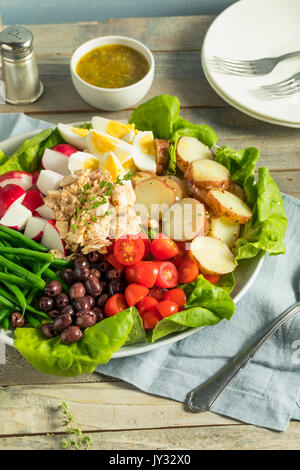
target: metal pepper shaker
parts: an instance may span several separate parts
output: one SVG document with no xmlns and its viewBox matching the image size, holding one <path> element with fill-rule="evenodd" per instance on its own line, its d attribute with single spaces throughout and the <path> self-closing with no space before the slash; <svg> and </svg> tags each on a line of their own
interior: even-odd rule
<svg viewBox="0 0 300 470">
<path fill-rule="evenodd" d="M 43 86 L 40 80 L 33 47 L 33 35 L 31 31 L 25 27 L 21 26 L 10 26 L 0 33 L 0 47 L 3 77 L 5 85 L 5 98 L 7 103 L 14 104 L 25 104 L 34 102 L 40 97 L 43 92 Z"/>
</svg>

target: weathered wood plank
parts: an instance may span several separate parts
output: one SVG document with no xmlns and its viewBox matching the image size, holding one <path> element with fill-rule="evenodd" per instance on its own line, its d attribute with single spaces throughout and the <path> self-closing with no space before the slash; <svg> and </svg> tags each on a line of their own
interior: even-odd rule
<svg viewBox="0 0 300 470">
<path fill-rule="evenodd" d="M 96 22 L 88 22 L 57 24 L 37 25 L 28 25 L 35 37 L 35 49 L 38 55 L 48 56 L 63 55 L 70 56 L 74 50 L 86 41 L 99 36 L 110 35 L 118 35 L 129 36 L 143 42 L 152 50 L 156 51 L 165 50 L 167 51 L 200 50 L 206 32 L 215 16 L 200 16 L 133 18 L 110 19 L 102 23 Z"/>
<path fill-rule="evenodd" d="M 280 433 L 261 428 L 246 425 L 234 426 L 187 427 L 166 429 L 103 432 L 89 433 L 92 439 L 91 450 L 158 450 L 243 450 L 300 450 L 299 435 L 299 423 L 290 423 L 286 432 Z M 61 446 L 61 440 L 65 435 L 42 435 L 38 436 L 27 436 L 0 438 L 0 450 L 59 450 Z"/>
<path fill-rule="evenodd" d="M 144 100 L 148 99 L 159 94 L 167 93 L 173 95 L 177 95 L 183 106 L 226 106 L 225 102 L 212 90 L 205 78 L 201 66 L 201 56 L 200 52 L 154 52 L 156 66 L 155 77 L 151 88 Z M 94 108 L 83 101 L 74 88 L 71 79 L 69 68 L 69 59 L 66 58 L 48 59 L 41 58 L 38 62 L 39 64 L 40 76 L 45 88 L 44 93 L 38 101 L 29 105 L 21 105 L 17 106 L 6 104 L 1 106 L 1 112 L 44 112 L 73 111 L 73 112 L 94 110 Z"/>
<path fill-rule="evenodd" d="M 169 427 L 220 425 L 231 424 L 235 422 L 212 413 L 203 413 L 199 414 L 187 411 L 181 403 L 143 393 L 128 384 L 108 382 L 106 383 L 82 384 L 76 383 L 38 386 L 14 386 L 0 389 L 0 436 L 48 433 L 53 432 L 63 432 L 61 415 L 56 408 L 63 400 L 67 400 L 82 430 L 89 431 L 156 428 Z"/>
</svg>

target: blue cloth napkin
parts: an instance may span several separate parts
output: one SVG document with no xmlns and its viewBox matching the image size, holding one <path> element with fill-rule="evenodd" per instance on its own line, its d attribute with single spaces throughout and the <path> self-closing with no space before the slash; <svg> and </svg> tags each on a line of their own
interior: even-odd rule
<svg viewBox="0 0 300 470">
<path fill-rule="evenodd" d="M 284 195 L 284 202 L 289 222 L 286 239 L 287 250 L 285 255 L 273 257 L 266 257 L 262 268 L 254 284 L 247 293 L 239 302 L 234 316 L 230 322 L 223 321 L 215 326 L 203 328 L 188 338 L 150 352 L 126 358 L 111 360 L 108 364 L 99 366 L 96 371 L 127 381 L 144 391 L 184 402 L 188 393 L 194 388 L 209 379 L 270 324 L 272 320 L 295 301 L 300 277 L 300 201 Z M 279 329 L 259 351 L 248 365 L 242 369 L 232 382 L 223 392 L 214 405 L 212 411 L 244 422 L 281 431 L 285 430 L 291 418 L 300 421 L 300 313 Z M 20 114 L 1 114 L 0 119 L 0 140 L 35 129 L 49 127 L 48 123 L 30 118 Z"/>
</svg>

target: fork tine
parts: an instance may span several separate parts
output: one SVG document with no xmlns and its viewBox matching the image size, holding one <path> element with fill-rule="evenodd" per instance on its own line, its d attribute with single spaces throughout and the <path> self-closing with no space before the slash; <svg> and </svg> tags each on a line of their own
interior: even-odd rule
<svg viewBox="0 0 300 470">
<path fill-rule="evenodd" d="M 228 73 L 238 75 L 243 75 L 247 76 L 256 74 L 255 70 L 251 69 L 243 68 L 239 68 L 231 67 L 224 65 L 219 65 L 215 64 L 215 70 L 219 72 Z"/>
<path fill-rule="evenodd" d="M 268 85 L 262 85 L 261 88 L 267 89 L 271 89 L 275 88 L 277 89 L 282 88 L 288 86 L 294 82 L 294 78 L 292 76 L 290 79 L 286 79 L 280 82 L 275 83 Z"/>
<path fill-rule="evenodd" d="M 215 56 L 213 56 L 213 59 L 220 62 L 225 63 L 227 63 L 233 65 L 242 65 L 240 66 L 247 65 L 252 65 L 252 62 L 254 61 L 244 60 L 237 60 L 225 59 L 221 57 Z"/>
<path fill-rule="evenodd" d="M 296 81 L 293 81 L 285 85 L 277 86 L 266 88 L 265 89 L 266 91 L 270 91 L 270 92 L 274 91 L 283 92 L 295 89 L 296 87 L 297 89 L 297 83 L 294 82 Z"/>
<path fill-rule="evenodd" d="M 297 86 L 291 89 L 281 90 L 283 91 L 269 90 L 265 90 L 265 92 L 279 98 L 281 97 L 285 97 L 296 93 L 300 91 L 300 85 Z"/>
<path fill-rule="evenodd" d="M 213 64 L 220 67 L 228 68 L 236 70 L 245 70 L 250 71 L 255 70 L 253 69 L 255 68 L 250 65 L 241 65 L 233 64 L 222 62 L 214 61 Z"/>
</svg>

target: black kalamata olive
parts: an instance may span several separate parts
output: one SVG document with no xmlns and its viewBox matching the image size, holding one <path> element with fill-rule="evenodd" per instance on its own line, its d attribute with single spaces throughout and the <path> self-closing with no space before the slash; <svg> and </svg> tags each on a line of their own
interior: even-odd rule
<svg viewBox="0 0 300 470">
<path fill-rule="evenodd" d="M 45 292 L 47 296 L 54 297 L 58 295 L 62 292 L 62 284 L 58 281 L 53 280 L 48 283 L 45 288 Z"/>
<path fill-rule="evenodd" d="M 121 271 L 118 270 L 114 268 L 109 270 L 106 273 L 106 278 L 109 280 L 115 279 L 119 279 L 121 276 Z"/>
<path fill-rule="evenodd" d="M 100 284 L 102 287 L 102 291 L 106 290 L 108 285 L 107 281 L 105 280 L 100 280 Z"/>
<path fill-rule="evenodd" d="M 65 344 L 70 344 L 79 341 L 83 336 L 83 334 L 79 327 L 75 326 L 70 326 L 61 332 L 61 341 Z"/>
<path fill-rule="evenodd" d="M 39 308 L 43 311 L 48 312 L 52 310 L 53 308 L 54 303 L 52 298 L 47 296 L 43 296 L 39 301 Z"/>
<path fill-rule="evenodd" d="M 102 293 L 102 287 L 99 281 L 96 277 L 92 276 L 89 276 L 87 280 L 85 281 L 85 285 L 87 293 L 93 297 L 96 297 Z"/>
<path fill-rule="evenodd" d="M 65 269 L 61 274 L 61 279 L 69 285 L 70 285 L 74 282 L 74 278 L 72 269 L 68 268 L 69 269 Z"/>
<path fill-rule="evenodd" d="M 90 296 L 85 296 L 89 299 L 90 305 L 90 309 L 92 309 L 95 305 L 95 298 L 89 295 Z"/>
<path fill-rule="evenodd" d="M 100 262 L 97 267 L 98 267 L 98 268 L 101 273 L 105 273 L 107 270 L 111 268 L 111 264 L 104 260 L 105 261 Z"/>
<path fill-rule="evenodd" d="M 105 304 L 108 299 L 108 295 L 107 294 L 103 294 L 99 296 L 98 296 L 96 300 L 96 304 L 100 309 L 104 307 Z"/>
<path fill-rule="evenodd" d="M 53 324 L 54 330 L 58 332 L 63 330 L 72 324 L 72 318 L 70 314 L 66 313 L 65 313 L 56 318 Z"/>
<path fill-rule="evenodd" d="M 56 319 L 60 314 L 59 310 L 55 310 L 57 309 L 53 310 L 52 310 L 49 312 L 48 313 L 52 318 Z"/>
<path fill-rule="evenodd" d="M 77 312 L 82 311 L 88 311 L 91 309 L 90 302 L 89 298 L 86 296 L 82 297 L 80 297 L 75 299 L 74 304 L 74 306 Z"/>
<path fill-rule="evenodd" d="M 85 255 L 80 255 L 75 259 L 74 264 L 75 268 L 84 268 L 89 267 L 89 262 Z"/>
<path fill-rule="evenodd" d="M 76 283 L 74 283 L 70 288 L 69 294 L 71 299 L 73 299 L 84 296 L 86 291 L 85 288 L 85 287 L 82 283 L 78 282 Z"/>
<path fill-rule="evenodd" d="M 103 313 L 99 307 L 95 307 L 90 311 L 96 314 L 96 318 L 97 322 L 98 322 L 102 321 L 105 317 L 104 313 Z"/>
<path fill-rule="evenodd" d="M 56 299 L 56 305 L 58 308 L 62 308 L 63 307 L 69 303 L 69 298 L 66 294 L 62 293 L 58 295 Z"/>
<path fill-rule="evenodd" d="M 25 322 L 24 318 L 23 318 L 21 313 L 17 312 L 15 312 L 11 314 L 11 326 L 14 328 L 18 328 L 23 327 Z"/>
<path fill-rule="evenodd" d="M 75 311 L 73 306 L 70 304 L 68 304 L 63 307 L 62 308 L 60 311 L 59 315 L 67 314 L 74 315 Z"/>
<path fill-rule="evenodd" d="M 82 267 L 84 268 L 79 267 L 75 267 L 74 271 L 73 272 L 75 280 L 79 281 L 83 281 L 87 279 L 89 277 L 90 273 L 90 269 L 87 267 Z"/>
<path fill-rule="evenodd" d="M 91 275 L 97 278 L 98 279 L 100 279 L 101 275 L 101 273 L 98 269 L 94 268 L 90 270 L 90 275 Z"/>
<path fill-rule="evenodd" d="M 91 251 L 88 255 L 88 259 L 91 263 L 96 264 L 103 260 L 103 255 L 96 251 L 92 252 Z"/>
<path fill-rule="evenodd" d="M 124 286 L 122 282 L 118 279 L 114 279 L 108 282 L 108 293 L 109 297 L 110 297 L 118 293 L 122 293 L 124 290 Z"/>
<path fill-rule="evenodd" d="M 48 339 L 55 337 L 57 333 L 56 332 L 54 329 L 54 324 L 52 323 L 43 323 L 45 324 L 41 325 L 41 332 L 44 337 Z"/>
<path fill-rule="evenodd" d="M 88 312 L 78 312 L 76 315 L 76 325 L 81 328 L 84 329 L 92 326 L 96 324 L 97 320 L 97 317 L 95 312 L 90 311 Z"/>
</svg>

